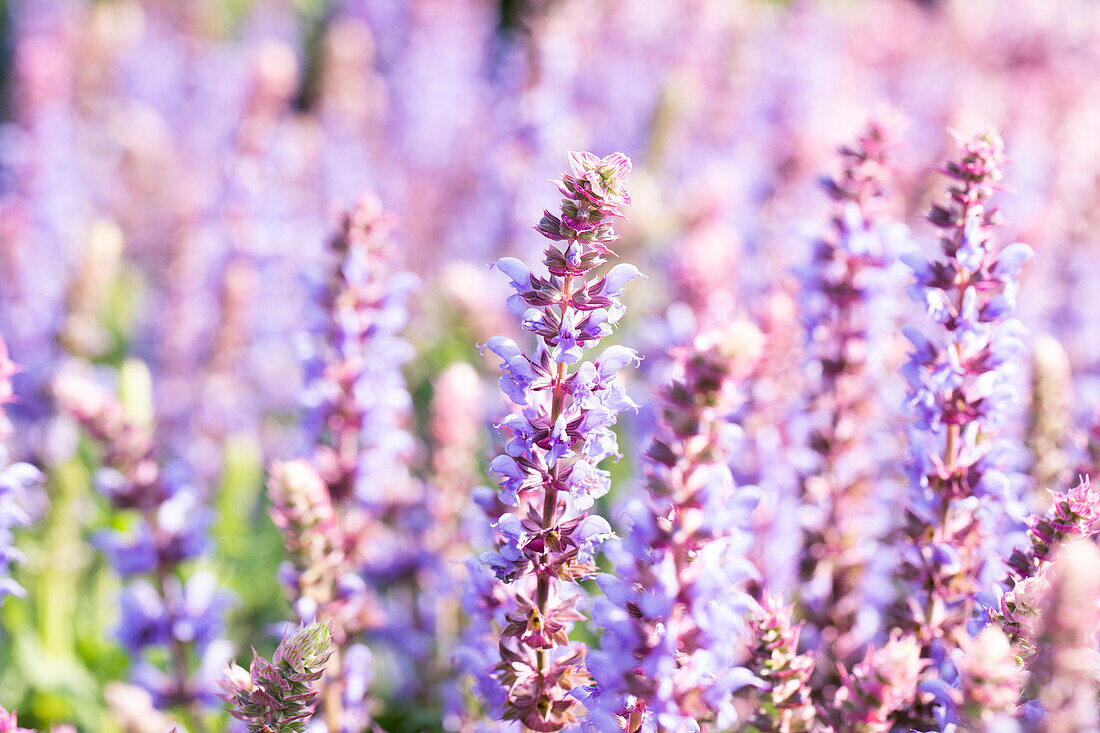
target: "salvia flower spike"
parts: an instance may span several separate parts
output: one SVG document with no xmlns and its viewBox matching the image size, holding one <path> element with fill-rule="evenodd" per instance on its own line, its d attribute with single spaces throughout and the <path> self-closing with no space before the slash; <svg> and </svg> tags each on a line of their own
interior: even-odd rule
<svg viewBox="0 0 1100 733">
<path fill-rule="evenodd" d="M 1047 575 L 1052 557 L 1065 545 L 1077 538 L 1090 539 L 1100 533 L 1100 493 L 1094 490 L 1088 477 L 1082 477 L 1078 484 L 1067 492 L 1050 492 L 1050 506 L 1045 514 L 1032 516 L 1027 520 L 1029 546 L 1014 549 L 1007 563 L 1009 572 L 1005 582 L 1007 589 L 1001 596 L 998 607 L 987 610 L 990 620 L 1000 625 L 1025 658 L 1033 652 L 1033 628 L 1038 612 L 1038 602 L 1047 583 Z"/>
<path fill-rule="evenodd" d="M 298 630 L 278 645 L 271 662 L 255 653 L 249 671 L 234 664 L 226 667 L 223 697 L 229 705 L 231 713 L 246 724 L 249 733 L 305 733 L 313 716 L 317 694 L 316 684 L 323 674 L 331 653 L 331 632 L 325 624 L 315 622 Z"/>
<path fill-rule="evenodd" d="M 29 524 L 31 519 L 25 508 L 26 491 L 39 483 L 45 478 L 38 469 L 29 463 L 11 461 L 6 443 L 12 432 L 12 427 L 5 412 L 5 404 L 14 400 L 11 380 L 18 369 L 9 358 L 6 343 L 0 338 L 0 604 L 8 595 L 23 596 L 26 592 L 10 575 L 10 566 L 21 559 L 22 555 L 13 545 L 12 528 Z"/>
<path fill-rule="evenodd" d="M 894 716 L 900 710 L 906 710 L 914 703 L 922 671 L 930 663 L 921 657 L 921 646 L 913 636 L 895 633 L 880 647 L 868 647 L 864 658 L 849 671 L 844 666 L 840 667 L 841 685 L 836 695 L 833 713 L 838 722 L 837 729 L 859 733 L 889 733 L 895 726 Z"/>
<path fill-rule="evenodd" d="M 894 159 L 903 123 L 897 113 L 883 110 L 872 117 L 854 144 L 840 148 L 841 172 L 823 183 L 835 205 L 830 230 L 815 242 L 812 261 L 801 273 L 800 303 L 810 359 L 805 412 L 810 446 L 816 455 L 814 466 L 799 478 L 803 503 L 816 508 L 806 523 L 799 565 L 801 588 L 798 599 L 808 638 L 821 652 L 817 675 L 835 681 L 837 661 L 848 663 L 852 655 L 875 631 L 858 622 L 875 603 L 865 593 L 875 548 L 876 494 L 881 493 L 882 455 L 866 447 L 883 441 L 884 411 L 876 378 L 881 372 L 891 295 L 887 288 L 887 268 L 910 237 L 906 226 L 890 219 L 890 190 L 895 179 Z M 887 534 L 884 526 L 876 534 Z"/>
<path fill-rule="evenodd" d="M 691 729 L 703 723 L 726 727 L 738 720 L 733 697 L 741 687 L 757 682 L 742 664 L 738 630 L 753 603 L 747 591 L 748 582 L 758 578 L 757 569 L 742 555 L 749 543 L 748 519 L 760 493 L 754 486 L 737 486 L 728 467 L 730 435 L 737 427 L 727 419 L 743 399 L 741 383 L 757 367 L 764 347 L 764 335 L 752 324 L 737 321 L 726 328 L 700 334 L 691 345 L 677 352 L 675 377 L 660 393 L 663 401 L 658 432 L 647 454 L 646 496 L 628 503 L 623 512 L 629 523 L 622 545 L 608 551 L 615 568 L 598 580 L 607 597 L 596 601 L 593 618 L 604 631 L 599 652 L 592 652 L 588 665 L 598 685 L 587 699 L 590 718 L 605 730 Z"/>
<path fill-rule="evenodd" d="M 505 586 L 507 596 L 495 675 L 506 691 L 503 716 L 536 731 L 555 731 L 575 723 L 581 707 L 573 692 L 589 680 L 584 665 L 585 646 L 568 639 L 572 624 L 585 619 L 577 607 L 583 591 L 576 581 L 595 575 L 595 552 L 612 534 L 608 521 L 590 512 L 596 500 L 609 491 L 609 473 L 598 465 L 618 453 L 613 426 L 621 409 L 636 407 L 615 377 L 620 370 L 639 361 L 634 349 L 610 345 L 589 362 L 584 353 L 610 334 L 625 310 L 620 300 L 624 286 L 640 274 L 634 266 L 620 263 L 601 276 L 593 273 L 611 252 L 608 246 L 617 239 L 612 219 L 629 199 L 624 186 L 632 164 L 618 152 L 601 159 L 589 153 L 572 153 L 569 171 L 557 182 L 563 197 L 559 216 L 547 212 L 536 229 L 552 242 L 543 253 L 547 276 L 536 275 L 523 261 L 505 256 L 495 266 L 510 279 L 515 292 L 508 302 L 509 309 L 521 318 L 522 327 L 537 337 L 537 348 L 529 355 L 514 340 L 494 336 L 483 346 L 501 359 L 501 389 L 517 407 L 501 424 L 512 436 L 504 452 L 493 459 L 489 470 L 501 487 L 499 499 L 508 510 L 493 523 L 498 548 L 481 558 Z"/>
<path fill-rule="evenodd" d="M 992 234 L 1001 217 L 989 201 L 1004 175 L 1004 145 L 996 131 L 986 131 L 967 141 L 957 137 L 958 154 L 941 169 L 951 180 L 946 203 L 934 203 L 928 220 L 942 231 L 937 254 L 931 258 L 915 250 L 902 256 L 916 278 L 907 291 L 937 326 L 926 332 L 911 326 L 903 331 L 914 347 L 903 371 L 909 383 L 908 404 L 914 418 L 908 429 L 910 486 L 904 530 L 903 571 L 911 583 L 903 615 L 924 646 L 925 658 L 933 662 L 924 673 L 929 678 L 939 677 L 944 656 L 976 607 L 976 595 L 983 587 L 983 569 L 1003 548 L 992 547 L 992 538 L 1012 527 L 1021 513 L 1007 447 L 998 434 L 1017 398 L 1010 382 L 1015 360 L 1021 349 L 1023 327 L 1011 317 L 1015 307 L 1020 268 L 1033 256 L 1030 247 L 1020 242 L 1001 247 Z M 943 716 L 943 706 L 931 706 L 915 712 L 915 725 L 934 725 L 933 715 Z"/>
</svg>

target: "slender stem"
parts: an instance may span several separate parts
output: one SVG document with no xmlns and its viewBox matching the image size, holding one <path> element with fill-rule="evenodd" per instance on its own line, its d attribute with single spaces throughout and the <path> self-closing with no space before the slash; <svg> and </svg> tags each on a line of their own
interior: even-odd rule
<svg viewBox="0 0 1100 733">
<path fill-rule="evenodd" d="M 558 500 L 558 471 L 556 467 L 546 486 L 542 514 L 542 523 L 543 529 L 550 527 L 554 521 Z M 558 363 L 553 388 L 550 422 L 552 430 L 562 412 L 564 403 L 564 382 L 567 375 L 565 363 Z M 549 599 L 550 581 L 549 575 L 545 571 L 545 558 L 549 553 L 549 548 L 543 548 L 544 557 L 543 568 L 539 569 L 536 588 L 536 600 L 540 618 L 545 619 Z M 566 276 L 563 285 L 563 299 L 560 307 L 563 322 L 568 310 L 568 304 L 571 298 L 572 276 Z M 540 674 L 546 673 L 547 665 L 547 657 L 544 649 L 539 649 L 536 654 Z"/>
</svg>

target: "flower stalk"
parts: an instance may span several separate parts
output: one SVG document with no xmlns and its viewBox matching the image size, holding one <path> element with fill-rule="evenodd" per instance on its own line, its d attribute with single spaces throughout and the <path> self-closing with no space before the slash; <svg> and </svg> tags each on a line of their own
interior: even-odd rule
<svg viewBox="0 0 1100 733">
<path fill-rule="evenodd" d="M 569 628 L 584 617 L 576 608 L 583 592 L 577 581 L 595 575 L 595 551 L 612 535 L 608 521 L 590 512 L 596 500 L 609 491 L 609 473 L 597 467 L 603 459 L 618 455 L 613 426 L 621 409 L 635 407 L 614 377 L 623 368 L 639 360 L 633 349 L 612 345 L 592 361 L 582 361 L 585 351 L 610 334 L 625 310 L 620 301 L 624 285 L 640 275 L 634 266 L 621 263 L 600 277 L 592 272 L 605 262 L 617 237 L 611 221 L 630 200 L 624 185 L 631 168 L 629 159 L 617 153 L 601 159 L 589 153 L 570 153 L 570 170 L 556 183 L 563 197 L 559 215 L 546 211 L 536 230 L 552 242 L 543 253 L 548 276 L 537 276 L 519 259 L 504 257 L 495 266 L 510 278 L 514 292 L 507 305 L 539 342 L 534 356 L 527 356 L 511 338 L 491 337 L 484 346 L 501 358 L 501 388 L 517 407 L 501 424 L 513 436 L 504 452 L 492 460 L 490 470 L 500 486 L 499 500 L 510 509 L 493 524 L 498 549 L 481 557 L 504 586 L 507 598 L 495 675 L 507 692 L 503 716 L 536 731 L 556 731 L 576 722 L 580 705 L 571 693 L 586 682 L 584 645 L 569 640 Z"/>
<path fill-rule="evenodd" d="M 945 654 L 955 646 L 956 632 L 972 617 L 986 562 L 996 553 L 990 541 L 1019 514 L 1004 443 L 996 436 L 1016 399 L 1010 380 L 1023 329 L 1011 316 L 1016 304 L 1019 270 L 1032 256 L 1031 248 L 1021 242 L 999 247 L 992 233 L 1001 218 L 990 200 L 1004 174 L 1004 143 L 995 131 L 986 131 L 967 141 L 956 135 L 958 155 L 940 170 L 951 179 L 945 204 L 934 203 L 928 218 L 941 232 L 938 252 L 933 258 L 916 251 L 902 256 L 917 278 L 907 291 L 937 325 L 928 334 L 910 326 L 903 331 L 915 348 L 903 370 L 910 386 L 908 404 L 915 418 L 908 430 L 910 449 L 910 487 L 903 531 L 903 573 L 910 583 L 904 624 L 923 643 L 923 657 L 932 663 L 925 669 L 925 678 L 938 677 Z M 934 703 L 926 696 L 914 709 L 914 726 L 934 724 Z"/>
<path fill-rule="evenodd" d="M 874 629 L 856 628 L 861 614 L 869 610 L 864 588 L 874 551 L 873 537 L 867 530 L 874 522 L 875 499 L 882 471 L 874 452 L 867 450 L 883 420 L 876 379 L 882 365 L 875 361 L 884 340 L 883 313 L 889 311 L 885 281 L 886 269 L 907 237 L 906 227 L 891 220 L 889 191 L 894 177 L 893 157 L 900 140 L 901 121 L 896 114 L 881 113 L 871 118 L 853 146 L 840 147 L 841 172 L 823 183 L 835 206 L 831 231 L 816 242 L 812 261 L 802 275 L 802 311 L 807 334 L 810 365 L 808 392 L 809 445 L 817 457 L 812 471 L 799 477 L 802 502 L 817 509 L 804 528 L 799 566 L 799 613 L 806 620 L 810 641 L 819 652 L 817 676 L 836 687 L 838 663 L 850 663 L 853 653 L 868 641 Z"/>
<path fill-rule="evenodd" d="M 676 374 L 661 392 L 662 404 L 658 431 L 647 453 L 646 495 L 627 504 L 623 510 L 629 524 L 622 545 L 607 553 L 614 561 L 613 572 L 600 576 L 599 584 L 607 597 L 596 602 L 593 618 L 603 630 L 600 652 L 591 654 L 588 667 L 598 683 L 590 700 L 602 730 L 683 730 L 711 724 L 723 730 L 738 719 L 733 694 L 754 679 L 741 663 L 742 650 L 737 629 L 744 628 L 743 617 L 753 605 L 746 582 L 758 578 L 758 571 L 743 555 L 749 544 L 749 515 L 760 493 L 755 487 L 737 486 L 727 464 L 737 449 L 731 437 L 736 428 L 729 421 L 745 398 L 740 387 L 758 365 L 764 348 L 764 337 L 754 325 L 736 322 L 725 329 L 703 333 L 689 346 L 677 351 Z"/>
</svg>

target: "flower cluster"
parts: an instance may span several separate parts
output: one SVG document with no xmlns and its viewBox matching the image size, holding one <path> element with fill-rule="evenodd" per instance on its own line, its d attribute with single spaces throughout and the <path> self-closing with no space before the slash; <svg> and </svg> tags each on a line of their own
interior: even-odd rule
<svg viewBox="0 0 1100 733">
<path fill-rule="evenodd" d="M 805 528 L 800 560 L 800 608 L 820 654 L 818 673 L 835 677 L 837 660 L 846 661 L 875 628 L 855 630 L 860 617 L 874 608 L 863 592 L 874 547 L 873 522 L 880 456 L 865 448 L 884 421 L 875 377 L 881 370 L 884 314 L 889 311 L 890 294 L 886 290 L 886 268 L 908 235 L 905 226 L 889 220 L 888 192 L 893 176 L 893 157 L 900 138 L 901 123 L 896 115 L 882 113 L 872 118 L 853 146 L 839 149 L 844 164 L 840 175 L 825 180 L 825 188 L 835 203 L 832 231 L 816 241 L 812 260 L 802 273 L 802 313 L 807 327 L 810 377 L 807 399 L 809 444 L 818 457 L 810 472 L 800 478 L 803 503 L 816 508 Z"/>
<path fill-rule="evenodd" d="M 398 643 L 399 654 L 423 662 L 431 649 L 417 603 L 404 600 L 389 604 L 376 593 L 378 587 L 406 580 L 412 589 L 433 587 L 424 575 L 432 556 L 418 549 L 422 492 L 407 470 L 415 445 L 405 426 L 411 405 L 401 368 L 411 355 L 411 348 L 399 335 L 408 318 L 405 301 L 416 279 L 394 268 L 395 250 L 388 221 L 377 199 L 366 194 L 342 217 L 335 236 L 330 241 L 330 266 L 319 293 L 309 354 L 305 360 L 307 419 L 313 445 L 309 460 L 271 466 L 269 492 L 273 501 L 273 517 L 294 560 L 282 575 L 302 622 L 318 619 L 331 625 L 335 645 L 329 672 L 322 681 L 325 720 L 343 730 L 357 730 L 369 721 L 366 685 L 372 674 L 372 653 L 356 639 L 363 631 Z"/>
<path fill-rule="evenodd" d="M 331 655 L 331 634 L 323 623 L 313 623 L 298 630 L 279 644 L 270 662 L 255 653 L 249 671 L 234 664 L 226 668 L 223 698 L 230 704 L 232 715 L 245 722 L 250 733 L 305 733 L 313 716 L 317 694 L 316 683 L 324 673 L 326 663 Z"/>
<path fill-rule="evenodd" d="M 1026 550 L 1015 549 L 1007 564 L 1017 580 L 1033 576 L 1041 565 L 1050 561 L 1060 544 L 1075 538 L 1090 538 L 1100 532 L 1100 492 L 1094 491 L 1089 477 L 1083 477 L 1075 487 L 1066 492 L 1050 492 L 1050 507 L 1045 515 L 1032 517 L 1028 520 L 1030 547 Z"/>
<path fill-rule="evenodd" d="M 154 649 L 165 649 L 169 660 L 167 672 L 144 660 L 135 671 L 136 680 L 164 704 L 185 707 L 213 702 L 213 681 L 200 673 L 225 661 L 230 652 L 223 638 L 223 615 L 232 602 L 232 594 L 219 588 L 214 574 L 204 570 L 191 573 L 184 583 L 183 565 L 200 557 L 208 547 L 207 531 L 213 517 L 198 490 L 177 467 L 159 465 L 152 432 L 131 418 L 123 404 L 91 377 L 73 365 L 54 380 L 53 391 L 59 411 L 75 420 L 102 448 L 102 467 L 96 472 L 95 483 L 115 511 L 131 511 L 135 519 L 131 532 L 109 531 L 99 532 L 97 543 L 110 558 L 116 571 L 127 580 L 120 597 L 119 639 L 142 660 Z"/>
<path fill-rule="evenodd" d="M 817 730 L 818 713 L 811 698 L 810 680 L 815 662 L 812 656 L 798 653 L 800 625 L 792 625 L 793 607 L 775 596 L 766 596 L 760 608 L 750 617 L 749 630 L 751 638 L 749 667 L 763 683 L 757 716 L 753 723 L 758 729 L 778 733 L 795 733 Z"/>
<path fill-rule="evenodd" d="M 939 326 L 932 337 L 912 326 L 903 331 L 915 348 L 903 370 L 910 387 L 908 404 L 916 417 L 910 428 L 910 488 L 905 521 L 904 571 L 910 582 L 906 615 L 926 650 L 925 659 L 942 660 L 941 644 L 951 645 L 952 631 L 967 623 L 974 609 L 976 593 L 989 581 L 983 575 L 992 534 L 1010 528 L 1007 518 L 1018 513 L 1007 445 L 997 438 L 997 431 L 1010 413 L 1015 394 L 1009 382 L 1015 357 L 1021 349 L 1022 326 L 1010 317 L 1015 305 L 1020 267 L 1033 256 L 1029 246 L 1019 243 L 998 247 L 992 236 L 992 228 L 999 223 L 999 212 L 988 203 L 1002 176 L 1005 160 L 1000 135 L 989 130 L 970 140 L 957 139 L 959 157 L 946 163 L 941 171 L 952 179 L 946 204 L 933 204 L 929 220 L 942 231 L 939 255 L 930 258 L 916 251 L 902 256 L 917 277 L 908 293 Z M 926 710 L 923 724 L 933 724 Z"/>
<path fill-rule="evenodd" d="M 959 634 L 955 658 L 959 677 L 957 700 L 958 717 L 967 730 L 995 731 L 1012 727 L 1025 678 L 1025 674 L 1008 638 L 998 626 L 988 625 L 975 637 L 965 634 Z"/>
<path fill-rule="evenodd" d="M 631 168 L 630 159 L 618 152 L 602 159 L 589 152 L 575 152 L 570 154 L 571 171 L 563 174 L 557 185 L 563 196 L 559 217 L 546 210 L 536 229 L 550 240 L 569 243 L 581 242 L 588 247 L 592 258 L 613 253 L 607 246 L 619 238 L 615 233 L 612 218 L 619 215 L 619 208 L 632 203 L 624 185 Z"/>
<path fill-rule="evenodd" d="M 837 693 L 833 710 L 837 729 L 857 733 L 889 733 L 895 726 L 894 715 L 899 711 L 907 710 L 915 700 L 921 673 L 930 662 L 921 658 L 921 647 L 914 637 L 895 634 L 879 647 L 869 647 L 864 658 L 849 671 L 843 665 L 839 669 L 841 686 Z"/>
<path fill-rule="evenodd" d="M 625 285 L 640 275 L 633 265 L 619 264 L 601 277 L 592 274 L 610 252 L 607 246 L 617 238 L 610 220 L 629 199 L 623 186 L 632 164 L 618 153 L 600 159 L 588 153 L 571 153 L 570 169 L 557 184 L 563 195 L 560 218 L 547 212 L 537 230 L 553 242 L 544 251 L 548 277 L 537 276 L 517 258 L 502 258 L 496 266 L 511 279 L 515 294 L 509 300 L 509 310 L 522 317 L 522 327 L 538 336 L 538 349 L 529 357 L 511 338 L 493 337 L 484 345 L 501 359 L 501 389 L 518 407 L 500 423 L 512 435 L 504 453 L 492 459 L 490 471 L 502 487 L 498 499 L 511 509 L 493 523 L 499 547 L 481 558 L 507 587 L 505 626 L 500 632 L 498 679 L 507 691 L 504 717 L 537 731 L 556 731 L 575 722 L 580 702 L 571 694 L 588 679 L 583 667 L 584 647 L 567 638 L 573 623 L 584 618 L 577 607 L 582 591 L 577 581 L 595 574 L 595 552 L 613 534 L 607 520 L 588 512 L 609 489 L 609 473 L 598 465 L 606 458 L 619 455 L 613 427 L 620 411 L 635 406 L 615 377 L 621 369 L 639 360 L 634 350 L 611 345 L 592 361 L 581 361 L 585 351 L 609 334 L 624 312 L 620 299 Z"/>
<path fill-rule="evenodd" d="M 285 583 L 292 587 L 295 600 L 295 610 L 301 618 L 323 618 L 329 623 L 335 643 L 339 647 L 353 634 L 372 625 L 378 612 L 368 595 L 356 591 L 360 589 L 345 551 L 344 534 L 325 484 L 312 466 L 305 461 L 275 462 L 269 469 L 268 494 L 272 503 L 271 513 L 273 521 L 282 534 L 290 565 L 282 573 Z"/>
<path fill-rule="evenodd" d="M 295 622 L 329 626 L 333 652 L 308 691 L 314 719 L 252 724 L 351 733 L 380 730 L 515 733 L 558 727 L 571 733 L 727 733 L 805 727 L 835 731 L 1096 730 L 1095 557 L 1056 558 L 1076 535 L 1096 539 L 1092 494 L 1073 481 L 1100 468 L 1100 422 L 1084 432 L 1100 398 L 1100 143 L 1100 8 L 1095 0 L 890 0 L 885 2 L 653 0 L 342 0 L 327 2 L 12 0 L 0 16 L 0 330 L 20 373 L 1 362 L 0 497 L 0 699 L 0 728 L 153 733 L 240 733 L 247 725 L 204 703 L 223 653 L 220 583 L 240 599 L 224 630 L 242 648 Z M 990 234 L 1004 157 L 993 135 L 969 141 L 946 171 L 954 191 L 933 210 L 927 257 L 913 255 L 916 305 L 891 297 L 900 227 L 942 179 L 923 163 L 944 142 L 928 121 L 984 118 L 1002 122 L 1018 144 L 1011 236 L 1042 242 L 1042 260 L 1016 276 L 1027 250 Z M 65 395 L 89 430 L 58 414 L 48 388 L 67 357 L 122 371 L 115 406 L 93 406 L 82 384 Z M 494 336 L 511 410 L 488 486 L 482 417 L 501 411 L 501 394 L 477 390 L 499 359 L 476 359 L 471 347 Z M 907 149 L 892 150 L 892 122 L 881 116 L 836 156 L 833 131 L 861 124 L 864 104 L 884 95 L 920 124 Z M 542 211 L 540 183 L 558 164 L 564 139 L 626 155 L 575 154 Z M 909 369 L 914 426 L 903 431 L 901 328 L 922 326 Z M 623 316 L 621 286 L 638 273 L 612 253 L 656 277 Z M 546 260 L 484 262 L 519 251 L 524 236 L 552 245 Z M 758 326 L 767 347 L 751 367 L 729 350 L 750 334 Z M 1024 339 L 1034 369 L 1029 389 L 1014 313 L 1047 339 Z M 778 646 L 764 649 L 744 630 L 752 619 Z M 628 229 L 614 219 L 632 199 L 641 210 Z M 514 281 L 513 324 L 497 290 Z M 1032 487 L 1066 492 L 1050 509 Z M 353 203 L 330 238 L 331 213 Z M 1023 526 L 1016 499 L 1039 515 Z M 820 195 L 816 174 L 837 168 Z M 1031 677 L 1021 689 L 1016 654 Z"/>
<path fill-rule="evenodd" d="M 24 590 L 10 575 L 11 564 L 20 560 L 23 555 L 14 547 L 12 530 L 16 527 L 28 525 L 30 519 L 25 508 L 26 493 L 28 489 L 39 484 L 44 478 L 41 472 L 29 463 L 11 461 L 6 443 L 11 436 L 12 428 L 5 411 L 5 405 L 14 399 L 11 380 L 17 369 L 10 359 L 5 342 L 0 338 L 0 603 L 9 595 L 23 595 Z"/>
<path fill-rule="evenodd" d="M 390 235 L 391 225 L 376 198 L 364 195 L 341 219 L 336 235 L 330 240 L 331 263 L 326 282 L 319 290 L 312 348 L 306 359 L 306 423 L 313 431 L 317 467 L 337 505 L 353 497 L 362 504 L 378 508 L 401 498 L 410 482 L 406 470 L 414 444 L 404 425 L 410 402 L 400 367 L 412 356 L 411 346 L 398 335 L 409 317 L 405 302 L 416 281 L 412 275 L 394 269 L 395 248 Z"/>
<path fill-rule="evenodd" d="M 747 520 L 760 492 L 753 486 L 737 487 L 727 463 L 735 452 L 732 417 L 741 400 L 740 383 L 753 371 L 763 352 L 763 335 L 750 323 L 734 323 L 724 330 L 703 333 L 677 354 L 676 375 L 662 391 L 661 427 L 647 453 L 646 496 L 625 506 L 624 513 L 630 523 L 623 543 L 607 553 L 614 559 L 613 573 L 601 575 L 599 583 L 606 596 L 595 604 L 594 619 L 604 630 L 600 652 L 591 654 L 588 666 L 597 683 L 590 716 L 602 730 L 692 729 L 705 722 L 726 728 L 738 719 L 732 695 L 753 678 L 739 663 L 741 651 L 737 631 L 753 604 L 744 582 L 757 576 L 756 568 L 743 557 L 750 542 Z"/>
<path fill-rule="evenodd" d="M 1028 523 L 1029 546 L 1025 549 L 1015 548 L 1008 561 L 1009 574 L 1006 579 L 1007 591 L 1001 596 L 998 609 L 989 609 L 989 618 L 1003 627 L 1012 641 L 1025 652 L 1030 651 L 1031 634 L 1027 632 L 1035 621 L 1042 593 L 1047 583 L 1046 572 L 1053 557 L 1064 545 L 1076 538 L 1094 538 L 1100 531 L 1100 493 L 1093 490 L 1090 480 L 1086 476 L 1069 492 L 1051 492 L 1049 510 L 1043 515 L 1029 517 Z"/>
</svg>

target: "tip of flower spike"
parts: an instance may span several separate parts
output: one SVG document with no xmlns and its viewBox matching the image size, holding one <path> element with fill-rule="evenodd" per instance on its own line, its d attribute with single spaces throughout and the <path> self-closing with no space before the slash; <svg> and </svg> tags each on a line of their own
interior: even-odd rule
<svg viewBox="0 0 1100 733">
<path fill-rule="evenodd" d="M 392 253 L 394 248 L 389 236 L 394 227 L 394 218 L 385 212 L 380 200 L 374 194 L 363 194 L 352 207 L 335 213 L 338 221 L 335 234 L 328 243 L 330 247 L 344 262 L 341 267 L 356 265 L 361 267 L 362 263 L 358 262 L 363 252 L 370 252 L 372 258 L 382 257 L 387 259 Z M 359 258 L 349 258 L 349 254 L 352 250 L 361 252 Z"/>
<path fill-rule="evenodd" d="M 247 722 L 249 731 L 304 730 L 315 709 L 314 702 L 317 692 L 313 685 L 323 674 L 325 664 L 331 655 L 331 630 L 327 624 L 313 623 L 299 628 L 279 644 L 271 662 L 253 652 L 253 659 L 248 673 L 235 665 L 226 667 L 223 698 L 229 703 L 232 716 Z M 280 724 L 279 728 L 272 728 L 272 724 Z M 282 727 L 288 723 L 296 724 L 289 727 Z"/>
<path fill-rule="evenodd" d="M 969 138 L 948 126 L 947 131 L 954 141 L 957 154 L 937 169 L 947 175 L 965 182 L 969 185 L 980 184 L 991 189 L 998 189 L 1002 188 L 997 182 L 1003 178 L 1005 167 L 1009 161 L 1004 154 L 1004 142 L 996 128 L 988 127 Z M 987 197 L 981 196 L 979 201 Z"/>
<path fill-rule="evenodd" d="M 276 657 L 288 661 L 300 671 L 311 669 L 323 664 L 331 654 L 330 648 L 332 637 L 331 628 L 327 623 L 314 622 L 297 630 L 292 636 L 281 644 L 276 652 Z"/>
<path fill-rule="evenodd" d="M 567 155 L 575 175 L 582 175 L 587 169 L 595 166 L 599 162 L 599 158 L 590 152 L 584 151 L 569 151 Z"/>
<path fill-rule="evenodd" d="M 308 461 L 301 459 L 289 461 L 273 461 L 268 468 L 269 480 L 269 489 L 276 503 L 288 503 L 289 497 L 310 496 L 315 496 L 325 491 L 325 485 L 317 471 Z"/>
</svg>

